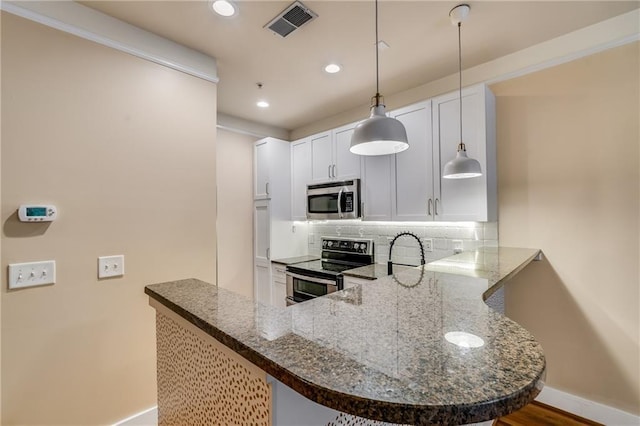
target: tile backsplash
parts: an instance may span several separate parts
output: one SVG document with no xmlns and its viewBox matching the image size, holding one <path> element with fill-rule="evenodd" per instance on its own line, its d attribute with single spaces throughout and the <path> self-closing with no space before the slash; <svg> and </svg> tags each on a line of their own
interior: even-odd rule
<svg viewBox="0 0 640 426">
<path fill-rule="evenodd" d="M 407 231 L 416 234 L 421 240 L 432 239 L 432 251 L 425 251 L 425 257 L 427 262 L 440 259 L 454 254 L 454 247 L 457 242 L 462 241 L 462 250 L 472 250 L 481 246 L 498 247 L 498 222 L 457 222 L 439 223 L 417 222 L 379 222 L 357 221 L 311 221 L 308 228 L 309 240 L 309 254 L 319 255 L 321 251 L 321 237 L 335 237 L 368 238 L 373 240 L 375 245 L 375 263 L 386 263 L 389 256 L 389 246 L 391 241 L 398 233 Z M 406 264 L 417 265 L 421 262 L 418 243 L 412 237 L 402 237 L 396 241 L 393 251 L 393 262 Z"/>
</svg>

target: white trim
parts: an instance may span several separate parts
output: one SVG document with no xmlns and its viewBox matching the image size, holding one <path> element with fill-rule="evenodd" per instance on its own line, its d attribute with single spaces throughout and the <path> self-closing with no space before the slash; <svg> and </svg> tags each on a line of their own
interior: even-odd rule
<svg viewBox="0 0 640 426">
<path fill-rule="evenodd" d="M 636 426 L 640 424 L 640 417 L 609 406 L 592 401 L 546 386 L 545 386 L 536 399 L 541 402 L 579 416 L 601 423 L 608 425 L 623 426 L 632 425 Z"/>
<path fill-rule="evenodd" d="M 218 82 L 216 59 L 199 52 L 129 24 L 83 5 L 70 1 L 53 2 L 7 1 L 0 1 L 0 9 L 7 12 L 112 48 L 214 83 Z"/>
<path fill-rule="evenodd" d="M 157 411 L 159 407 L 155 406 L 143 411 L 142 411 L 127 418 L 119 421 L 111 426 L 153 426 L 157 425 Z"/>
<path fill-rule="evenodd" d="M 217 127 L 225 130 L 257 137 L 259 138 L 272 137 L 287 141 L 289 141 L 289 131 L 285 129 L 274 126 L 259 123 L 234 116 L 218 112 L 217 117 Z"/>
</svg>

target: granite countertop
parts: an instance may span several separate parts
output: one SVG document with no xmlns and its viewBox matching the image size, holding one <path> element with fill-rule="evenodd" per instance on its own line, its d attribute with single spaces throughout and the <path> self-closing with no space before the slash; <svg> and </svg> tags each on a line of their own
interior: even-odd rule
<svg viewBox="0 0 640 426">
<path fill-rule="evenodd" d="M 527 330 L 485 305 L 482 299 L 537 257 L 539 250 L 510 248 L 486 248 L 464 253 L 421 267 L 403 269 L 395 274 L 287 308 L 264 306 L 237 294 L 195 279 L 148 285 L 144 291 L 151 297 L 186 319 L 305 397 L 336 410 L 366 418 L 401 424 L 462 424 L 489 420 L 521 408 L 535 398 L 543 386 L 546 365 L 542 348 Z M 460 347 L 447 339 L 453 331 L 470 333 Z M 471 348 L 475 338 L 482 346 Z"/>
<path fill-rule="evenodd" d="M 319 260 L 320 258 L 319 256 L 309 255 L 305 255 L 301 256 L 293 257 L 281 259 L 276 259 L 271 261 L 272 263 L 276 263 L 285 265 L 289 265 L 310 261 Z"/>
<path fill-rule="evenodd" d="M 387 277 L 388 273 L 387 264 L 373 264 L 347 270 L 342 272 L 342 275 L 347 276 L 363 279 L 370 280 L 375 280 L 381 278 Z M 410 269 L 415 268 L 410 266 L 394 264 L 393 269 L 394 273 L 397 273 L 401 271 Z"/>
</svg>

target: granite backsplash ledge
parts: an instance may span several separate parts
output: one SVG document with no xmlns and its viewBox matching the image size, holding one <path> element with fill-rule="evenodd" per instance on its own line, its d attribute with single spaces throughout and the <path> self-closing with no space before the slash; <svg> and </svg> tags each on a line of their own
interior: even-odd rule
<svg viewBox="0 0 640 426">
<path fill-rule="evenodd" d="M 351 220 L 343 221 L 310 221 L 308 226 L 309 240 L 309 254 L 320 255 L 321 249 L 321 237 L 369 238 L 373 240 L 375 245 L 375 263 L 385 263 L 388 259 L 390 242 L 398 233 L 408 231 L 417 235 L 421 240 L 432 239 L 432 251 L 426 251 L 425 255 L 427 262 L 444 258 L 453 255 L 455 245 L 459 240 L 464 251 L 474 250 L 480 247 L 498 247 L 498 222 L 374 222 Z M 416 241 L 410 238 L 400 238 L 394 246 L 393 255 L 393 262 L 418 265 L 420 261 L 419 249 Z"/>
</svg>

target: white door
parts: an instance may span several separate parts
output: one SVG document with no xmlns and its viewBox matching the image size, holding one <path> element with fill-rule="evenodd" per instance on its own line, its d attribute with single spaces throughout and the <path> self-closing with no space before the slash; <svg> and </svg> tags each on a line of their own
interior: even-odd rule
<svg viewBox="0 0 640 426">
<path fill-rule="evenodd" d="M 271 300 L 270 253 L 270 221 L 269 200 L 259 200 L 254 203 L 254 295 L 256 301 L 265 304 L 269 305 Z"/>
<path fill-rule="evenodd" d="M 362 196 L 363 220 L 378 221 L 391 220 L 391 187 L 392 181 L 391 166 L 392 156 L 364 156 L 362 162 L 363 172 L 361 192 Z"/>
<path fill-rule="evenodd" d="M 329 131 L 321 134 L 315 135 L 310 138 L 311 150 L 311 163 L 312 182 L 328 182 L 332 177 L 333 167 L 332 157 L 331 134 Z"/>
<path fill-rule="evenodd" d="M 292 173 L 291 194 L 292 201 L 291 212 L 291 216 L 292 220 L 306 220 L 306 189 L 307 185 L 311 180 L 311 144 L 309 140 L 304 140 L 292 143 L 291 148 Z"/>
<path fill-rule="evenodd" d="M 261 199 L 268 198 L 267 190 L 269 177 L 269 154 L 268 152 L 269 148 L 267 140 L 260 140 L 255 143 L 254 148 L 254 199 Z"/>
<path fill-rule="evenodd" d="M 459 98 L 455 93 L 434 100 L 434 144 L 438 154 L 434 162 L 434 172 L 438 173 L 436 177 L 436 197 L 437 203 L 436 220 L 447 221 L 487 221 L 487 181 L 485 108 L 483 87 L 479 86 L 463 91 L 463 140 L 466 146 L 468 156 L 479 161 L 483 171 L 483 176 L 469 179 L 445 179 L 441 178 L 444 167 L 447 162 L 455 158 L 460 138 Z"/>
<path fill-rule="evenodd" d="M 350 125 L 339 128 L 334 131 L 334 151 L 335 169 L 333 171 L 337 180 L 344 180 L 360 178 L 361 166 L 361 157 L 350 152 L 351 139 L 355 125 Z"/>
<path fill-rule="evenodd" d="M 392 165 L 395 178 L 395 184 L 392 188 L 393 209 L 392 220 L 405 221 L 424 221 L 433 220 L 434 207 L 433 192 L 432 147 L 431 102 L 427 101 L 392 112 L 392 116 L 402 122 L 407 132 L 409 149 L 395 155 Z"/>
</svg>

